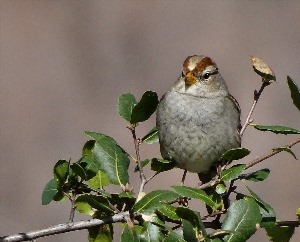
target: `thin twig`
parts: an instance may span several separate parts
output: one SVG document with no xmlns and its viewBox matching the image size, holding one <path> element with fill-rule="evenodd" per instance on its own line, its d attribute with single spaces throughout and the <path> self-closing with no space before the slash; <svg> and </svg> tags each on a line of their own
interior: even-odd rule
<svg viewBox="0 0 300 242">
<path fill-rule="evenodd" d="M 226 211 L 227 210 L 220 210 L 222 211 L 217 211 L 210 214 L 206 215 L 202 217 L 201 216 L 201 220 L 205 220 L 211 217 L 216 217 L 216 216 L 224 214 Z"/>
<path fill-rule="evenodd" d="M 153 175 L 146 180 L 145 185 L 157 175 L 161 172 L 155 172 Z"/>
<path fill-rule="evenodd" d="M 200 189 L 205 189 L 211 187 L 212 187 L 220 182 L 219 177 L 218 175 L 214 177 L 208 182 L 203 184 L 198 187 Z"/>
<path fill-rule="evenodd" d="M 266 155 L 262 157 L 257 158 L 252 161 L 249 163 L 247 165 L 245 169 L 247 169 L 267 159 L 283 151 L 281 150 L 275 150 Z M 300 142 L 300 138 L 297 139 L 297 140 L 285 146 L 288 148 L 290 148 Z"/>
<path fill-rule="evenodd" d="M 145 184 L 147 183 L 147 179 L 143 171 L 143 169 L 141 163 L 139 151 L 140 140 L 136 137 L 136 132 L 135 125 L 131 125 L 133 126 L 128 127 L 131 131 L 134 142 L 135 149 L 136 155 L 136 160 L 139 170 L 140 177 L 141 181 L 140 190 L 139 188 L 139 193 L 143 192 Z"/>
<path fill-rule="evenodd" d="M 71 208 L 69 217 L 69 221 L 67 222 L 72 223 L 73 223 L 74 219 L 76 206 L 75 203 L 75 194 L 71 194 L 73 195 L 70 197 L 71 204 Z"/>
<path fill-rule="evenodd" d="M 20 233 L 12 235 L 1 237 L 0 236 L 0 241 L 3 242 L 27 241 L 42 237 L 69 232 L 77 230 L 89 229 L 90 228 L 101 225 L 119 222 L 126 222 L 127 217 L 129 216 L 129 212 L 128 211 L 126 212 L 117 214 L 113 216 L 103 217 L 105 218 L 99 219 L 91 219 L 91 220 L 75 222 L 71 224 L 69 223 L 59 224 L 54 226 L 39 230 L 28 232 Z"/>
<path fill-rule="evenodd" d="M 254 94 L 254 100 L 251 108 L 249 112 L 245 122 L 240 132 L 240 136 L 242 137 L 245 130 L 252 121 L 252 117 L 251 119 L 254 110 L 259 99 L 265 87 L 269 85 L 271 83 L 267 82 L 263 82 L 261 87 L 259 91 L 257 92 L 255 89 Z"/>
</svg>

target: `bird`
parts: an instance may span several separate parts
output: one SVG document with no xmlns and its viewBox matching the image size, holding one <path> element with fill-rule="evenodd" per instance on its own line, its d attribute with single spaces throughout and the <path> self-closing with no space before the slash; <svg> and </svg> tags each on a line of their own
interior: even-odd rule
<svg viewBox="0 0 300 242">
<path fill-rule="evenodd" d="M 240 133 L 241 125 L 240 116 L 241 112 L 240 107 L 236 99 L 229 93 L 227 85 L 222 77 L 216 64 L 210 57 L 202 55 L 193 55 L 188 57 L 183 61 L 182 73 L 171 89 L 162 96 L 157 110 L 156 123 L 159 137 L 160 149 L 163 158 L 169 160 L 174 161 L 177 167 L 185 170 L 183 182 L 187 171 L 194 173 L 202 174 L 205 176 L 220 159 L 221 155 L 226 151 L 232 148 L 237 148 L 241 146 L 241 138 Z"/>
</svg>

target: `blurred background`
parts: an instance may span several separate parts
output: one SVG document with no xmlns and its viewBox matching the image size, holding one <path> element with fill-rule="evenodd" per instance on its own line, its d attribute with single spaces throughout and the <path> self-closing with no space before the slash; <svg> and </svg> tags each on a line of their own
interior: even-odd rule
<svg viewBox="0 0 300 242">
<path fill-rule="evenodd" d="M 260 77 L 253 72 L 250 61 L 250 55 L 256 55 L 268 63 L 274 71 L 278 81 L 265 90 L 254 113 L 254 122 L 260 124 L 280 124 L 300 129 L 300 114 L 292 103 L 285 75 L 291 76 L 300 85 L 300 1 L 178 1 L 174 0 L 156 1 L 142 1 L 66 0 L 62 1 L 16 0 L 0 0 L 0 7 L 0 102 L 0 146 L 0 235 L 39 229 L 67 221 L 70 207 L 69 202 L 41 206 L 41 194 L 46 183 L 51 179 L 53 167 L 57 160 L 71 158 L 73 162 L 80 158 L 82 145 L 89 139 L 83 134 L 85 130 L 101 132 L 113 137 L 130 153 L 134 152 L 132 139 L 124 121 L 117 114 L 117 99 L 122 93 L 131 92 L 139 99 L 145 90 L 155 90 L 160 96 L 170 88 L 180 74 L 183 60 L 190 54 L 203 54 L 212 57 L 216 62 L 233 95 L 240 102 L 243 122 L 252 104 L 253 91 L 261 86 Z M 251 171 L 268 166 L 272 173 L 265 182 L 248 184 L 254 191 L 273 206 L 280 220 L 294 220 L 296 208 L 300 207 L 299 181 L 300 163 L 287 153 L 282 153 L 250 169 Z M 250 127 L 246 131 L 243 140 L 243 147 L 250 149 L 253 153 L 242 161 L 248 162 L 269 152 L 272 147 L 281 146 L 295 140 L 298 136 L 288 136 L 259 132 Z M 183 170 L 175 169 L 158 176 L 146 187 L 146 191 L 179 185 Z M 37 241 L 86 241 L 87 231 L 80 231 L 39 239 Z M 142 147 L 141 158 L 160 157 L 158 144 Z M 156 123 L 154 117 L 138 128 L 138 135 L 142 136 Z M 265 232 L 261 230 L 250 241 L 268 241 Z M 194 174 L 188 174 L 187 184 L 197 186 L 198 180 Z M 131 185 L 137 187 L 139 178 L 137 174 L 131 173 Z M 300 233 L 298 229 L 292 241 L 299 241 Z M 300 158 L 299 145 L 293 149 Z M 75 221 L 87 218 L 76 214 Z M 153 174 L 147 170 L 147 176 Z M 117 233 L 115 241 L 119 238 Z"/>
</svg>

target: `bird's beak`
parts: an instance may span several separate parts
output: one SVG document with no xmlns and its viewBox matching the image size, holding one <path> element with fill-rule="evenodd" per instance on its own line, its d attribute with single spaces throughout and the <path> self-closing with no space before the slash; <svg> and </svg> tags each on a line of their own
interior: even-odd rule
<svg viewBox="0 0 300 242">
<path fill-rule="evenodd" d="M 186 85 L 191 85 L 196 83 L 197 81 L 196 77 L 191 73 L 193 72 L 188 72 L 185 77 L 185 81 Z"/>
</svg>

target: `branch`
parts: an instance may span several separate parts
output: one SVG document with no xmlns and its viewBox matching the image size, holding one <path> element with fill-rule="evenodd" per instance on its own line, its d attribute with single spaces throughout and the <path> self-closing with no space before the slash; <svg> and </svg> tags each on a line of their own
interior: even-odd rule
<svg viewBox="0 0 300 242">
<path fill-rule="evenodd" d="M 139 151 L 140 141 L 136 136 L 136 132 L 135 128 L 136 126 L 134 123 L 133 125 L 128 127 L 131 131 L 134 142 L 135 149 L 136 153 L 136 160 L 138 167 L 140 175 L 141 183 L 139 191 L 139 193 L 143 192 L 145 184 L 147 183 L 147 179 L 143 171 L 142 165 L 141 164 Z"/>
<path fill-rule="evenodd" d="M 79 221 L 79 222 L 59 224 L 51 227 L 35 231 L 20 233 L 12 235 L 1 237 L 0 236 L 0 241 L 3 242 L 7 242 L 24 241 L 33 240 L 42 237 L 58 234 L 79 230 L 88 229 L 97 226 L 105 224 L 120 222 L 126 222 L 128 217 L 129 217 L 129 213 L 128 211 L 126 212 L 120 213 L 113 216 L 106 217 L 101 219 L 93 219 L 85 221 Z"/>
<path fill-rule="evenodd" d="M 265 87 L 269 85 L 271 83 L 269 82 L 263 82 L 261 87 L 259 91 L 257 92 L 255 89 L 254 94 L 254 100 L 252 106 L 246 119 L 245 123 L 242 128 L 240 132 L 240 133 L 241 138 L 245 130 L 252 121 L 252 119 L 251 117 L 258 101 Z"/>
<path fill-rule="evenodd" d="M 267 159 L 283 151 L 281 150 L 276 150 L 262 157 L 257 158 L 252 161 L 253 162 L 248 163 L 245 169 L 247 169 Z M 285 146 L 288 148 L 290 148 L 300 142 L 300 138 L 297 139 L 297 140 Z"/>
</svg>

